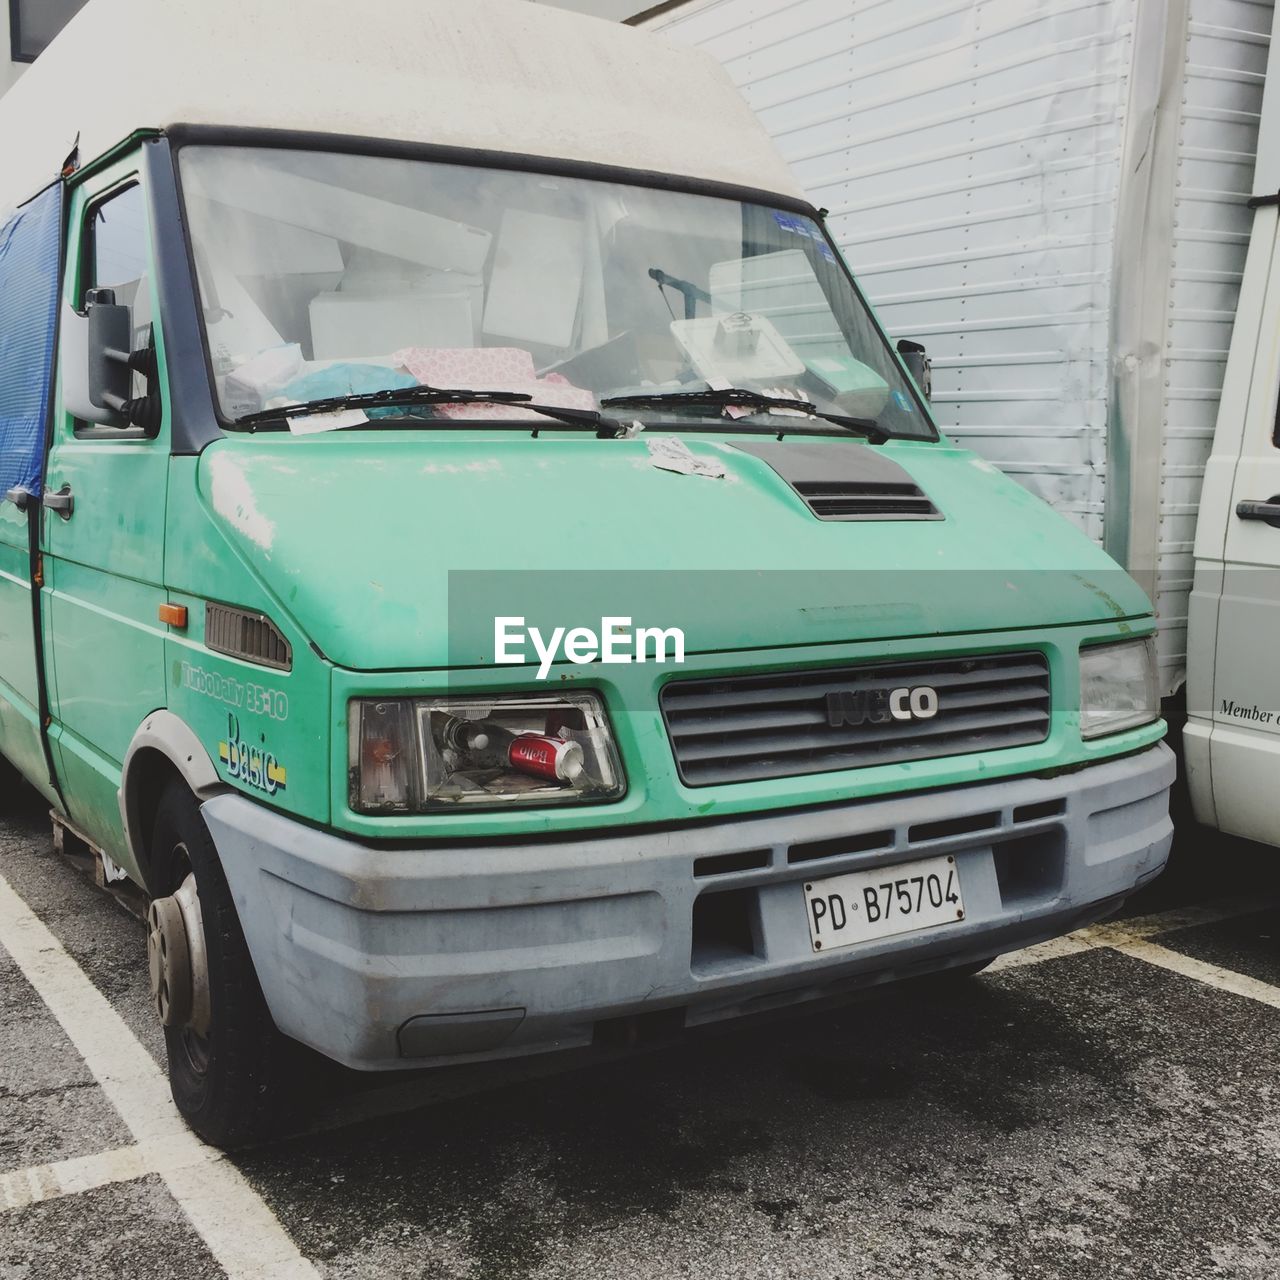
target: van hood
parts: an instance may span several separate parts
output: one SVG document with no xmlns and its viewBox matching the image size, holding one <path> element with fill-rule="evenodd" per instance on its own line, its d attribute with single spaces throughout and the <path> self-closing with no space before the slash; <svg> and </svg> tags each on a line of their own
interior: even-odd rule
<svg viewBox="0 0 1280 1280">
<path fill-rule="evenodd" d="M 687 654 L 1088 623 L 1148 616 L 1151 608 L 1140 588 L 1082 533 L 978 456 L 943 443 L 893 442 L 877 450 L 853 440 L 821 437 L 766 445 L 761 437 L 717 441 L 685 434 L 676 444 L 718 476 L 664 469 L 658 431 L 628 441 L 553 431 L 536 438 L 508 433 L 378 432 L 223 439 L 206 449 L 199 462 L 199 490 L 211 520 L 307 637 L 334 663 L 355 670 L 411 670 L 490 665 L 494 660 L 494 617 L 524 618 L 527 627 L 585 626 L 598 633 L 603 617 L 630 617 L 636 627 L 682 628 Z M 870 511 L 855 520 L 818 519 L 802 496 L 812 482 L 842 478 L 857 489 L 866 480 L 854 505 Z M 924 500 L 906 504 L 876 502 L 876 492 L 896 476 L 919 487 Z"/>
</svg>

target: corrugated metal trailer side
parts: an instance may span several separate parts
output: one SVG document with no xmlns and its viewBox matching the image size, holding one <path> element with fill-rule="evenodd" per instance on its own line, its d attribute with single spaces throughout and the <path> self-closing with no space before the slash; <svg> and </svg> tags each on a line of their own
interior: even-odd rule
<svg viewBox="0 0 1280 1280">
<path fill-rule="evenodd" d="M 1185 624 L 1196 503 L 1211 436 L 1247 239 L 1246 215 L 1273 0 L 691 0 L 657 15 L 646 24 L 706 49 L 724 64 L 816 203 L 830 209 L 833 230 L 892 334 L 926 342 L 934 358 L 934 406 L 946 432 L 989 458 L 1109 547 L 1155 594 L 1160 615 L 1162 672 L 1166 693 L 1178 688 L 1185 670 Z"/>
<path fill-rule="evenodd" d="M 1156 605 L 1161 627 L 1161 658 L 1166 687 L 1185 678 L 1187 612 L 1193 573 L 1193 548 L 1201 487 L 1212 441 L 1253 217 L 1246 205 L 1251 192 L 1273 14 L 1273 0 L 1190 0 L 1176 119 L 1176 159 L 1167 282 L 1165 286 L 1163 419 L 1160 432 L 1158 521 L 1154 535 L 1158 566 Z"/>
</svg>

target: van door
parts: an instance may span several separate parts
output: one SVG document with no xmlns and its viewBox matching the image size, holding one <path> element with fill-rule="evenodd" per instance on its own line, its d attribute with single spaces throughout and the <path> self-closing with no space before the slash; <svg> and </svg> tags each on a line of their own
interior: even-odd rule
<svg viewBox="0 0 1280 1280">
<path fill-rule="evenodd" d="M 43 516 L 43 544 L 50 623 L 48 643 L 56 678 L 50 733 L 71 819 L 128 871 L 137 872 L 126 848 L 117 797 L 124 755 L 143 717 L 165 704 L 164 635 L 157 611 L 167 597 L 163 587 L 165 513 L 169 456 L 167 412 L 158 431 L 88 425 L 62 410 L 55 416 L 45 492 L 61 501 Z M 76 190 L 72 204 L 66 302 L 81 311 L 87 289 L 113 289 L 117 302 L 131 307 L 134 351 L 149 346 L 155 305 L 146 194 L 136 163 L 99 180 L 91 191 Z M 146 376 L 137 374 L 133 395 L 147 394 Z"/>
<path fill-rule="evenodd" d="M 36 569 L 31 552 L 40 512 L 39 504 L 48 420 L 61 260 L 63 189 L 59 182 L 29 202 L 0 226 L 0 564 L 0 750 L 52 803 L 56 803 L 42 735 L 41 673 L 37 650 L 39 627 L 32 587 Z"/>
<path fill-rule="evenodd" d="M 1280 845 L 1280 810 L 1275 801 L 1280 768 L 1280 415 L 1280 264 L 1275 203 L 1256 213 L 1213 451 L 1206 477 L 1196 542 L 1196 583 L 1190 621 L 1187 752 L 1197 817 L 1233 834 Z M 1207 763 L 1211 789 L 1195 772 Z"/>
<path fill-rule="evenodd" d="M 40 731 L 38 672 L 36 658 L 36 636 L 32 605 L 29 512 L 10 500 L 0 501 L 0 752 L 53 801 Z"/>
</svg>

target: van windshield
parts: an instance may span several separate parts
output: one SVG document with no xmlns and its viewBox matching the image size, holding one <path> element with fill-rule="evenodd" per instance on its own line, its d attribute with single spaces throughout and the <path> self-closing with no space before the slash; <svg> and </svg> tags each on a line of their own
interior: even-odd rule
<svg viewBox="0 0 1280 1280">
<path fill-rule="evenodd" d="M 541 404 L 591 410 L 617 397 L 639 397 L 625 417 L 665 422 L 773 413 L 690 398 L 663 403 L 667 394 L 738 389 L 807 400 L 823 411 L 873 420 L 888 435 L 932 439 L 936 436 L 884 338 L 815 221 L 799 213 L 731 199 L 543 173 L 361 155 L 201 145 L 181 149 L 180 169 L 209 354 L 221 412 L 230 423 L 270 409 L 339 396 L 422 386 L 522 393 Z M 483 420 L 530 416 L 516 404 L 449 403 L 375 411 L 384 415 Z"/>
</svg>

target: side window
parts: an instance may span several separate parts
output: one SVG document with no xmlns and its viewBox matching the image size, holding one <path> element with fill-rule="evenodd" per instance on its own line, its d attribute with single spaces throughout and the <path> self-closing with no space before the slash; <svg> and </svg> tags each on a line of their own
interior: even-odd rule
<svg viewBox="0 0 1280 1280">
<path fill-rule="evenodd" d="M 15 62 L 31 63 L 82 7 L 87 0 L 9 0 L 11 56 Z"/>
<path fill-rule="evenodd" d="M 102 299 L 130 309 L 131 427 L 99 427 L 78 421 L 74 434 L 79 438 L 99 440 L 122 440 L 157 435 L 161 412 L 154 339 L 146 206 L 142 186 L 135 184 L 117 190 L 89 206 L 84 220 L 78 303 L 83 311 L 90 291 L 110 291 L 111 298 Z"/>
<path fill-rule="evenodd" d="M 151 344 L 151 292 L 149 287 L 145 205 L 141 186 L 133 185 L 90 208 L 88 219 L 81 301 L 89 289 L 112 289 L 118 304 L 129 306 L 132 313 L 133 351 L 145 351 Z M 134 372 L 132 393 L 135 398 L 147 395 L 147 379 L 142 372 Z"/>
</svg>

